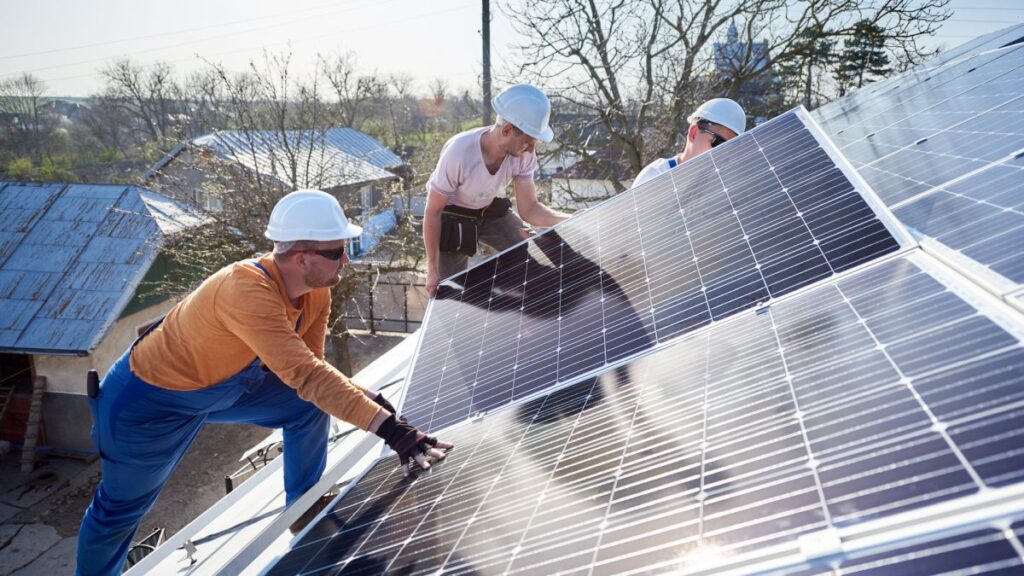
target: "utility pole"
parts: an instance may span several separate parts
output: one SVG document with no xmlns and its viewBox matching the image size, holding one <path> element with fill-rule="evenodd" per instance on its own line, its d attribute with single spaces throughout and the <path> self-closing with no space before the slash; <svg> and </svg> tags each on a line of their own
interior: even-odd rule
<svg viewBox="0 0 1024 576">
<path fill-rule="evenodd" d="M 482 26 L 481 30 L 483 47 L 482 67 L 483 65 L 482 80 L 483 104 L 483 125 L 488 125 L 492 123 L 491 95 L 490 45 L 490 11 L 489 6 L 490 0 L 482 0 Z"/>
</svg>

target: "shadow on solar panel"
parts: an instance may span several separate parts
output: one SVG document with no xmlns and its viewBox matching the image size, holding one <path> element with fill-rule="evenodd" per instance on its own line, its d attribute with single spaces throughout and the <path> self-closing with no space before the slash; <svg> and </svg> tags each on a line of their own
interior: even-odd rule
<svg viewBox="0 0 1024 576">
<path fill-rule="evenodd" d="M 684 334 L 899 249 L 900 243 L 807 126 L 805 112 L 788 113 L 483 263 L 444 282 L 430 310 L 403 407 L 404 414 L 416 425 L 433 431 L 582 376 Z"/>
<path fill-rule="evenodd" d="M 1018 287 L 1019 157 L 1004 157 L 1013 144 L 978 139 L 973 163 L 912 159 L 951 153 L 951 142 L 971 132 L 932 135 L 929 122 L 948 113 L 1016 131 L 1020 53 L 1002 45 L 1020 35 L 1017 27 L 983 38 L 960 51 L 819 112 L 853 156 L 853 169 L 801 110 L 790 112 L 447 281 L 432 304 L 401 411 L 414 423 L 456 443 L 452 454 L 428 473 L 405 479 L 390 456 L 377 460 L 267 574 L 765 574 L 831 575 L 1024 574 L 1024 321 L 1000 296 Z M 922 240 L 918 246 L 860 178 L 865 166 L 894 152 L 885 166 L 905 175 L 904 181 L 874 178 L 901 220 L 1003 275 L 1010 288 L 997 291 Z"/>
<path fill-rule="evenodd" d="M 736 564 L 739 573 L 878 574 L 928 574 L 929 563 L 943 560 L 973 571 L 1022 568 L 1014 537 L 991 530 L 979 534 L 942 525 L 909 549 L 894 539 L 888 549 L 858 545 L 857 530 L 869 525 L 905 530 L 909 514 L 939 522 L 963 508 L 1014 517 L 1024 516 L 1024 458 L 1005 457 L 1024 441 L 1024 349 L 990 309 L 969 304 L 958 295 L 958 286 L 926 259 L 913 254 L 888 260 L 781 300 L 757 313 L 737 315 L 679 339 L 667 347 L 491 415 L 450 427 L 444 435 L 458 446 L 451 458 L 413 480 L 405 479 L 391 458 L 381 459 L 269 574 L 469 573 L 716 574 Z M 835 532 L 848 540 L 846 558 L 835 558 L 800 539 Z M 1014 506 L 993 503 L 986 498 L 1009 491 L 1017 496 Z M 968 556 L 948 557 L 954 549 Z"/>
</svg>

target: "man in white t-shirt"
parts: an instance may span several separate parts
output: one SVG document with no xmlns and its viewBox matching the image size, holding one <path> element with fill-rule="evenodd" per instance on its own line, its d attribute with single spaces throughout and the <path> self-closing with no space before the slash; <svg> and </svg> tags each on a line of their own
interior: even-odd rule
<svg viewBox="0 0 1024 576">
<path fill-rule="evenodd" d="M 491 101 L 498 118 L 496 124 L 456 134 L 443 146 L 437 166 L 428 183 L 428 197 L 424 215 L 423 232 L 428 267 L 426 285 L 429 294 L 433 295 L 440 280 L 465 269 L 480 242 L 500 251 L 528 238 L 531 230 L 523 223 L 544 227 L 553 226 L 570 216 L 539 203 L 533 178 L 537 165 L 535 146 L 537 141 L 550 142 L 554 135 L 549 126 L 550 101 L 537 87 L 519 83 L 504 90 Z M 511 203 L 504 197 L 498 197 L 511 180 L 513 184 L 518 215 L 510 210 Z"/>
<path fill-rule="evenodd" d="M 745 131 L 746 116 L 741 106 L 733 100 L 726 98 L 716 98 L 703 103 L 687 120 L 689 124 L 684 151 L 671 158 L 660 158 L 647 165 L 637 176 L 631 186 L 635 187 L 720 144 L 737 136 Z"/>
</svg>

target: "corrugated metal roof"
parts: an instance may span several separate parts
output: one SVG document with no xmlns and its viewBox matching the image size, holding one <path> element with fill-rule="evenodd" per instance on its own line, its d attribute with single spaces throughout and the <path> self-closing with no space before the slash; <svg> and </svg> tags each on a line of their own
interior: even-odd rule
<svg viewBox="0 0 1024 576">
<path fill-rule="evenodd" d="M 397 169 L 403 165 L 401 158 L 385 147 L 378 141 L 366 133 L 350 128 L 328 129 L 325 133 L 325 139 L 330 145 L 358 158 L 365 160 L 380 168 L 388 170 Z"/>
<path fill-rule="evenodd" d="M 399 168 L 403 164 L 400 158 L 367 134 L 348 128 L 337 128 L 324 131 L 290 131 L 286 132 L 234 131 L 220 132 L 199 137 L 191 141 L 194 146 L 207 148 L 222 158 L 276 179 L 288 187 L 330 188 L 398 178 L 387 169 Z M 165 166 L 169 161 L 166 157 L 157 166 Z"/>
<path fill-rule="evenodd" d="M 0 350 L 27 353 L 84 354 L 93 349 L 119 315 L 152 262 L 165 235 L 201 223 L 202 219 L 186 207 L 142 188 L 121 185 L 31 184 L 0 181 Z"/>
</svg>

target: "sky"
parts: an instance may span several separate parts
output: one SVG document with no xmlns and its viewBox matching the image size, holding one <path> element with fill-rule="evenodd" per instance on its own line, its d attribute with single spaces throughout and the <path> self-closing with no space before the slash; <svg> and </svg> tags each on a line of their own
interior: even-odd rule
<svg viewBox="0 0 1024 576">
<path fill-rule="evenodd" d="M 204 59 L 240 71 L 266 50 L 274 52 L 290 51 L 300 72 L 310 71 L 317 54 L 333 55 L 352 52 L 361 71 L 406 74 L 413 78 L 415 91 L 426 94 L 431 80 L 444 77 L 451 91 L 476 90 L 481 68 L 481 0 L 286 0 L 174 0 L 0 0 L 0 31 L 0 80 L 28 71 L 46 82 L 49 96 L 87 96 L 100 90 L 103 80 L 98 71 L 108 62 L 127 56 L 140 63 L 169 62 L 182 74 L 205 67 Z M 1024 0 L 950 0 L 954 15 L 929 43 L 950 48 L 979 35 L 1024 21 Z M 512 56 L 517 36 L 506 17 L 492 0 L 492 66 L 497 67 Z"/>
</svg>

